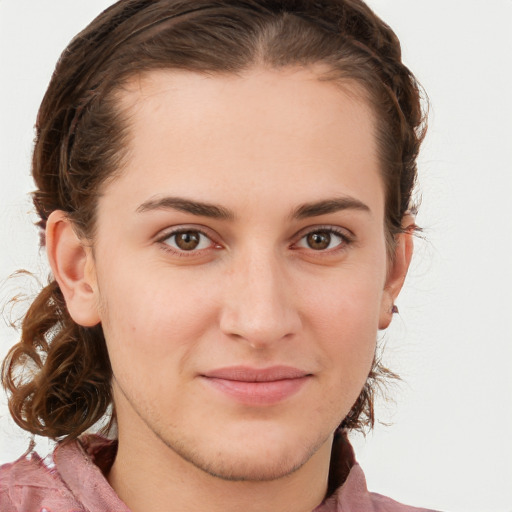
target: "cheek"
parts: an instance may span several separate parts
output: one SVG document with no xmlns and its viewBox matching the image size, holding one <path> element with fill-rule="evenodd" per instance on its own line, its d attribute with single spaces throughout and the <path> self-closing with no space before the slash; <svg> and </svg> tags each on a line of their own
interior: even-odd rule
<svg viewBox="0 0 512 512">
<path fill-rule="evenodd" d="M 153 272 L 147 271 L 142 275 L 133 268 L 117 269 L 111 275 L 111 279 L 101 288 L 102 322 L 114 372 L 137 366 L 152 376 L 158 368 L 174 368 L 178 373 L 197 343 L 214 322 L 215 317 L 214 306 L 215 302 L 208 294 L 206 289 L 191 285 L 187 277 L 164 272 Z M 129 274 L 131 279 L 119 279 Z M 169 372 L 165 377 L 169 380 Z M 163 364 L 156 365 L 156 361 Z"/>
<path fill-rule="evenodd" d="M 354 382 L 356 387 L 364 382 L 372 364 L 376 345 L 382 295 L 382 287 L 385 271 L 361 273 L 354 271 L 343 272 L 324 281 L 324 287 L 314 286 L 309 287 L 308 298 L 305 309 L 309 312 L 305 324 L 312 332 L 314 339 L 321 340 L 322 350 L 325 365 L 330 368 L 334 377 L 345 383 Z"/>
<path fill-rule="evenodd" d="M 303 289 L 308 291 L 302 295 L 305 300 L 304 309 L 310 312 L 310 319 L 317 319 L 317 324 L 325 330 L 339 333 L 339 334 L 351 332 L 356 339 L 359 333 L 364 333 L 373 330 L 377 331 L 380 306 L 383 294 L 383 286 L 385 271 L 379 272 L 370 269 L 366 272 L 353 268 L 347 268 L 324 279 L 314 281 Z"/>
</svg>

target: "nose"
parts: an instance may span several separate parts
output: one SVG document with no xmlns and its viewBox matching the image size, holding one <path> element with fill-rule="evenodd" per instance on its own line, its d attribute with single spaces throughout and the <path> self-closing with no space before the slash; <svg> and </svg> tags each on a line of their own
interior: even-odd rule
<svg viewBox="0 0 512 512">
<path fill-rule="evenodd" d="M 290 273 L 286 267 L 286 261 L 282 261 L 270 251 L 254 251 L 238 259 L 232 266 L 225 282 L 225 295 L 220 321 L 220 327 L 223 333 L 230 337 L 244 341 L 254 349 L 263 349 L 285 338 L 289 338 L 298 333 L 301 326 L 300 314 L 296 306 L 296 295 L 293 290 L 293 286 Z"/>
</svg>

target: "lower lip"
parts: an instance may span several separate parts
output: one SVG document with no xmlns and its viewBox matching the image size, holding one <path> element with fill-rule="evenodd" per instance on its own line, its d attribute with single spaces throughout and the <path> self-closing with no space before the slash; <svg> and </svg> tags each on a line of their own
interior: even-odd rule
<svg viewBox="0 0 512 512">
<path fill-rule="evenodd" d="M 203 377 L 204 381 L 217 390 L 241 403 L 248 405 L 272 405 L 283 401 L 299 392 L 311 376 L 303 376 L 305 377 L 264 382 L 249 382 L 217 378 Z"/>
</svg>

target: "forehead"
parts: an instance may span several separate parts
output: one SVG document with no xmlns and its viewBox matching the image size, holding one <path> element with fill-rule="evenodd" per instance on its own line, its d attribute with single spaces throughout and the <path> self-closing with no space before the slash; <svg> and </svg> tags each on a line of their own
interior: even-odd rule
<svg viewBox="0 0 512 512">
<path fill-rule="evenodd" d="M 238 190 L 248 200 L 260 191 L 267 197 L 269 184 L 287 191 L 286 196 L 303 203 L 327 195 L 382 194 L 373 113 L 361 90 L 355 84 L 319 80 L 320 73 L 313 69 L 293 68 L 278 70 L 255 68 L 240 75 L 226 74 L 209 75 L 186 71 L 168 70 L 152 71 L 131 79 L 119 96 L 128 124 L 128 157 L 121 181 L 136 186 L 138 196 L 155 194 L 155 188 L 169 189 L 160 192 L 182 193 L 193 190 L 197 199 L 210 200 L 213 193 Z M 350 190 L 330 190 L 337 185 Z M 111 184 L 115 189 L 121 182 Z"/>
</svg>

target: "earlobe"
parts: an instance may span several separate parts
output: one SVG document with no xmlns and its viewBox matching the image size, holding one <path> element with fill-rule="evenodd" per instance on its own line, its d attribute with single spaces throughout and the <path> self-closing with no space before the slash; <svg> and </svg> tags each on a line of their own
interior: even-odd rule
<svg viewBox="0 0 512 512">
<path fill-rule="evenodd" d="M 46 245 L 49 262 L 54 276 L 64 296 L 69 313 L 73 320 L 78 324 L 85 327 L 91 327 L 97 325 L 100 321 L 98 307 L 96 279 L 92 252 L 90 247 L 86 246 L 76 233 L 71 222 L 65 212 L 58 210 L 51 213 L 47 222 L 46 233 Z"/>
<path fill-rule="evenodd" d="M 388 327 L 395 311 L 395 301 L 398 296 L 403 285 L 411 262 L 413 251 L 413 243 L 414 219 L 410 216 L 406 216 L 402 224 L 404 231 L 396 236 L 396 244 L 393 261 L 391 262 L 383 292 L 379 322 L 379 329 L 384 329 Z"/>
</svg>

